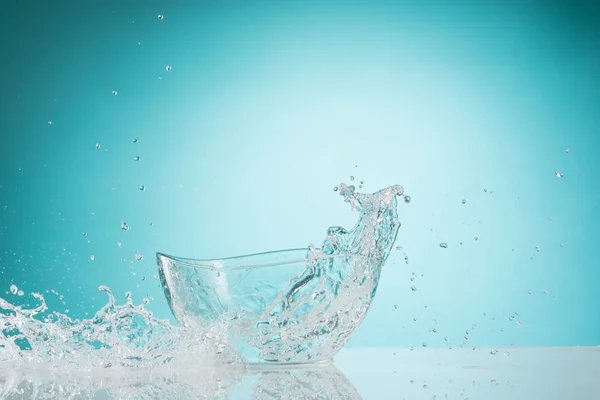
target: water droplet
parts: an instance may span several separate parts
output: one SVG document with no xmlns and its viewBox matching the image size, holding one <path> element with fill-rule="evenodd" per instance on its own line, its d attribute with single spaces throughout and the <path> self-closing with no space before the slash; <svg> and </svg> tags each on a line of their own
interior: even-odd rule
<svg viewBox="0 0 600 400">
<path fill-rule="evenodd" d="M 146 189 L 145 185 L 141 185 L 139 188 L 140 191 L 145 191 Z"/>
<path fill-rule="evenodd" d="M 414 347 L 411 346 L 409 349 L 410 351 L 414 351 Z M 411 381 L 411 383 L 412 383 L 412 382 Z"/>
<path fill-rule="evenodd" d="M 535 248 L 536 252 L 540 252 L 541 249 L 540 246 L 536 246 Z"/>
<path fill-rule="evenodd" d="M 155 274 L 153 277 L 156 281 L 157 280 L 159 279 L 159 276 Z"/>
<path fill-rule="evenodd" d="M 24 294 L 25 293 L 21 290 L 20 289 L 17 293 L 18 296 L 23 296 Z"/>
<path fill-rule="evenodd" d="M 149 222 L 149 225 L 152 226 L 153 226 L 153 222 Z"/>
<path fill-rule="evenodd" d="M 466 204 L 466 199 L 462 199 L 462 204 Z"/>
<path fill-rule="evenodd" d="M 336 186 L 336 187 L 333 188 L 333 191 L 336 192 L 340 189 Z"/>
<path fill-rule="evenodd" d="M 563 246 L 564 248 L 564 244 L 561 243 L 561 244 L 558 245 L 562 248 Z"/>
<path fill-rule="evenodd" d="M 427 384 L 424 384 L 423 387 L 423 389 L 427 389 L 428 388 Z"/>
<path fill-rule="evenodd" d="M 128 222 L 123 221 L 121 227 L 122 230 L 128 231 L 130 228 L 130 226 L 126 223 Z"/>
<path fill-rule="evenodd" d="M 135 161 L 138 161 L 142 158 L 140 156 L 136 156 L 132 159 Z"/>
<path fill-rule="evenodd" d="M 405 195 L 404 198 L 405 203 L 410 203 L 411 199 L 411 196 L 407 195 Z"/>
<path fill-rule="evenodd" d="M 52 121 L 50 120 L 46 123 L 48 123 L 48 125 L 52 125 Z"/>
<path fill-rule="evenodd" d="M 529 292 L 527 293 L 531 295 L 532 293 L 532 291 L 531 290 L 526 291 Z"/>
<path fill-rule="evenodd" d="M 564 174 L 560 172 L 555 172 L 555 176 L 558 178 L 563 178 L 564 176 Z"/>
<path fill-rule="evenodd" d="M 365 183 L 364 182 L 362 179 L 360 182 L 361 185 Z"/>
<path fill-rule="evenodd" d="M 150 301 L 149 298 L 146 297 L 142 300 L 143 304 L 147 305 Z"/>
<path fill-rule="evenodd" d="M 163 20 L 164 18 L 165 17 L 161 14 L 158 14 L 157 19 L 159 20 Z"/>
<path fill-rule="evenodd" d="M 354 181 L 355 177 L 354 176 L 350 176 L 350 180 L 353 181 Z"/>
<path fill-rule="evenodd" d="M 447 248 L 448 246 L 448 244 L 444 242 L 442 243 L 441 243 L 438 245 L 442 248 Z"/>
<path fill-rule="evenodd" d="M 427 347 L 428 344 L 425 342 L 423 342 L 422 345 L 424 348 Z"/>
<path fill-rule="evenodd" d="M 138 143 L 139 140 L 136 138 L 134 138 L 133 141 L 133 143 Z"/>
<path fill-rule="evenodd" d="M 144 258 L 143 254 L 137 253 L 135 255 L 135 259 L 139 261 L 143 260 L 143 256 Z"/>
<path fill-rule="evenodd" d="M 397 309 L 398 307 L 398 305 L 394 305 L 394 309 Z"/>
<path fill-rule="evenodd" d="M 120 248 L 122 245 L 122 243 L 121 242 L 117 242 L 117 246 Z"/>
<path fill-rule="evenodd" d="M 445 336 L 444 339 L 444 341 L 448 342 L 449 341 L 449 337 L 447 336 Z"/>
<path fill-rule="evenodd" d="M 14 295 L 16 295 L 18 291 L 18 287 L 14 284 L 10 286 L 10 292 Z"/>
<path fill-rule="evenodd" d="M 96 143 L 95 146 L 96 149 L 100 149 L 101 147 L 102 146 L 98 143 Z"/>
<path fill-rule="evenodd" d="M 497 349 L 493 349 L 493 347 L 490 351 L 491 356 L 492 355 L 496 355 L 498 352 L 498 350 Z"/>
<path fill-rule="evenodd" d="M 474 238 L 477 242 L 478 238 L 476 235 Z"/>
<path fill-rule="evenodd" d="M 484 188 L 484 192 L 487 192 L 489 190 L 485 189 Z"/>
<path fill-rule="evenodd" d="M 112 93 L 114 96 L 118 95 L 118 92 L 115 90 L 113 90 Z"/>
<path fill-rule="evenodd" d="M 566 152 L 568 154 L 570 150 L 568 149 L 570 148 L 566 148 L 565 150 L 565 154 Z"/>
<path fill-rule="evenodd" d="M 549 294 L 548 290 L 543 290 L 543 292 L 546 296 L 547 295 Z"/>
<path fill-rule="evenodd" d="M 168 65 L 165 67 L 166 72 L 167 71 L 171 71 L 172 70 L 172 66 Z"/>
<path fill-rule="evenodd" d="M 90 260 L 93 261 L 95 260 L 95 256 L 94 255 L 90 255 Z"/>
<path fill-rule="evenodd" d="M 417 290 L 416 286 L 411 286 L 411 289 L 414 293 L 414 291 L 418 291 Z"/>
<path fill-rule="evenodd" d="M 163 78 L 161 77 L 163 76 L 159 76 L 158 79 L 160 81 L 162 81 Z"/>
<path fill-rule="evenodd" d="M 87 236 L 87 232 L 83 231 L 85 232 L 82 232 L 82 236 L 85 236 L 83 237 Z"/>
</svg>

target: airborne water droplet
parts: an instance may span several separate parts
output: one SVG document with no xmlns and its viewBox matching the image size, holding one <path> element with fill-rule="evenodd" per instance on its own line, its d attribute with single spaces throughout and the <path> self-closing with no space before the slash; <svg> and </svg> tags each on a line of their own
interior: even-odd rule
<svg viewBox="0 0 600 400">
<path fill-rule="evenodd" d="M 141 185 L 139 188 L 140 191 L 145 191 L 146 189 L 145 185 Z"/>
<path fill-rule="evenodd" d="M 98 143 L 96 143 L 95 147 L 96 149 L 100 149 L 101 147 L 102 146 Z"/>
<path fill-rule="evenodd" d="M 95 256 L 94 255 L 90 255 L 90 260 L 93 261 L 95 260 Z"/>
<path fill-rule="evenodd" d="M 462 204 L 466 204 L 466 199 L 462 199 Z"/>
<path fill-rule="evenodd" d="M 82 236 L 85 236 L 83 237 L 87 236 L 87 232 L 83 231 L 85 232 L 82 232 Z"/>
<path fill-rule="evenodd" d="M 142 158 L 140 156 L 136 156 L 132 159 L 135 161 L 138 161 Z"/>
<path fill-rule="evenodd" d="M 126 223 L 128 222 L 123 221 L 121 227 L 122 230 L 128 231 L 130 228 L 128 224 Z"/>
<path fill-rule="evenodd" d="M 442 243 L 441 243 L 438 245 L 442 248 L 447 248 L 448 246 L 448 244 L 444 242 Z"/>
<path fill-rule="evenodd" d="M 563 178 L 564 176 L 564 174 L 560 172 L 555 172 L 555 176 L 558 178 Z"/>
<path fill-rule="evenodd" d="M 414 293 L 414 291 L 418 291 L 417 290 L 416 286 L 411 286 L 411 289 Z"/>
<path fill-rule="evenodd" d="M 165 17 L 161 14 L 158 14 L 157 17 L 158 20 L 163 20 L 164 18 Z"/>
<path fill-rule="evenodd" d="M 411 199 L 411 196 L 407 195 L 405 195 L 404 198 L 405 203 L 410 203 Z"/>
<path fill-rule="evenodd" d="M 167 71 L 171 71 L 172 70 L 172 66 L 168 65 L 165 67 L 166 72 Z"/>
<path fill-rule="evenodd" d="M 23 296 L 24 294 L 25 293 L 21 290 L 20 289 L 17 293 L 18 296 Z"/>
<path fill-rule="evenodd" d="M 336 187 L 333 188 L 333 191 L 336 192 L 340 189 L 336 186 Z"/>
<path fill-rule="evenodd" d="M 10 292 L 14 295 L 16 295 L 18 292 L 18 287 L 14 284 L 10 286 Z"/>
<path fill-rule="evenodd" d="M 540 252 L 541 249 L 540 246 L 536 246 L 536 248 L 535 246 L 536 252 Z"/>
<path fill-rule="evenodd" d="M 137 253 L 135 255 L 135 259 L 139 261 L 143 260 L 143 256 L 144 258 L 143 254 Z"/>
<path fill-rule="evenodd" d="M 133 143 L 138 143 L 139 140 L 136 138 L 134 138 L 133 141 Z"/>
</svg>

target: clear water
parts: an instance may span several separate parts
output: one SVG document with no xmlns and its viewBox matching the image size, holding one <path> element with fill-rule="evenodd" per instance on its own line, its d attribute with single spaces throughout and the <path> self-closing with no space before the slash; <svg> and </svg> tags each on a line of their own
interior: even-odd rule
<svg viewBox="0 0 600 400">
<path fill-rule="evenodd" d="M 322 247 L 271 252 L 228 259 L 193 261 L 158 255 L 161 279 L 169 305 L 178 321 L 191 330 L 201 330 L 211 325 L 214 332 L 220 332 L 220 341 L 229 345 L 249 363 L 298 363 L 330 359 L 347 341 L 360 325 L 370 306 L 378 285 L 382 267 L 391 251 L 400 225 L 397 218 L 396 197 L 404 193 L 400 186 L 389 187 L 374 194 L 357 193 L 354 187 L 341 184 L 336 191 L 361 214 L 357 224 L 350 232 L 341 227 L 330 227 Z"/>
<path fill-rule="evenodd" d="M 103 390 L 106 396 L 116 395 L 120 398 L 137 398 L 152 391 L 164 393 L 167 398 L 195 397 L 200 398 L 215 398 L 243 376 L 244 366 L 239 355 L 223 342 L 219 329 L 213 326 L 189 330 L 154 317 L 144 304 L 134 305 L 129 295 L 125 304 L 118 305 L 108 287 L 100 286 L 99 290 L 106 293 L 109 302 L 90 319 L 72 319 L 68 315 L 48 311 L 43 295 L 37 293 L 31 294 L 40 303 L 36 308 L 26 309 L 0 298 L 0 367 L 1 398 L 29 393 L 28 398 L 54 398 L 59 395 L 85 396 Z M 328 340 L 345 340 L 344 335 L 330 336 L 321 333 L 339 325 L 353 327 L 359 322 L 352 316 L 365 314 L 339 311 L 360 307 L 367 309 L 374 293 L 381 268 L 392 250 L 400 224 L 397 217 L 396 198 L 404 194 L 401 186 L 392 186 L 373 194 L 355 192 L 355 187 L 341 184 L 337 189 L 347 203 L 360 213 L 358 223 L 350 232 L 340 227 L 331 227 L 321 249 L 310 247 L 309 262 L 304 272 L 293 280 L 291 285 L 279 294 L 268 311 L 269 315 L 260 333 L 265 353 L 280 354 L 297 350 L 280 345 L 280 340 L 265 341 L 264 336 L 294 335 L 300 340 L 312 340 L 315 335 Z M 376 261 L 376 270 L 346 271 L 331 266 L 323 256 L 346 253 L 357 254 Z M 309 299 L 318 308 L 325 309 L 325 318 L 315 321 L 311 329 L 294 329 L 293 319 L 297 317 Z M 367 289 L 365 298 L 359 292 L 355 296 L 341 295 L 347 276 L 352 276 L 356 284 Z M 143 381 L 152 384 L 140 386 L 138 373 L 145 373 Z M 53 375 L 60 375 L 63 383 L 58 384 Z M 361 267 L 354 264 L 335 264 L 344 266 Z"/>
</svg>

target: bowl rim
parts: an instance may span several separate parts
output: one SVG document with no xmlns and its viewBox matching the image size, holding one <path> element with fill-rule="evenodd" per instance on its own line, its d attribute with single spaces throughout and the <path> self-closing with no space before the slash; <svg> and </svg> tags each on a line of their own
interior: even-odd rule
<svg viewBox="0 0 600 400">
<path fill-rule="evenodd" d="M 214 265 L 214 263 L 237 260 L 247 258 L 272 255 L 278 253 L 282 254 L 303 251 L 307 253 L 310 249 L 307 247 L 305 248 L 300 248 L 276 250 L 222 258 L 204 259 L 188 258 L 171 255 L 161 252 L 156 252 L 156 256 L 160 266 L 162 267 L 162 260 L 165 259 L 186 266 L 194 268 L 214 270 L 229 270 L 252 269 L 300 263 L 301 262 L 306 263 L 310 258 L 306 256 L 298 258 L 293 258 L 277 261 L 258 263 L 251 263 L 247 265 L 236 265 L 232 266 L 224 265 Z M 350 253 L 337 253 L 339 254 L 328 255 L 320 254 L 313 259 L 328 259 L 344 257 L 354 257 L 367 259 L 371 258 L 360 254 Z M 320 248 L 315 248 L 315 250 L 320 250 Z M 212 263 L 208 265 L 202 263 Z"/>
</svg>

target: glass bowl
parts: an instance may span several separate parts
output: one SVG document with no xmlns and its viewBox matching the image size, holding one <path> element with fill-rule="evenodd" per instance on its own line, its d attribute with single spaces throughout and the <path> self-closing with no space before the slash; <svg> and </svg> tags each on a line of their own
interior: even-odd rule
<svg viewBox="0 0 600 400">
<path fill-rule="evenodd" d="M 219 339 L 237 352 L 246 363 L 259 365 L 272 364 L 295 364 L 318 362 L 327 364 L 352 336 L 363 320 L 375 294 L 382 266 L 373 259 L 355 254 L 340 254 L 326 255 L 317 248 L 283 250 L 228 258 L 208 260 L 188 259 L 156 253 L 162 287 L 171 310 L 179 323 L 190 332 L 221 332 Z"/>
</svg>

